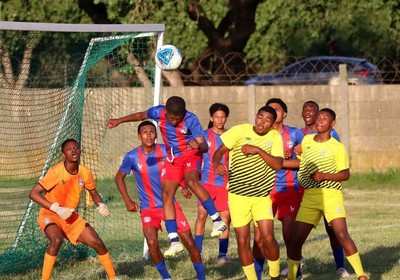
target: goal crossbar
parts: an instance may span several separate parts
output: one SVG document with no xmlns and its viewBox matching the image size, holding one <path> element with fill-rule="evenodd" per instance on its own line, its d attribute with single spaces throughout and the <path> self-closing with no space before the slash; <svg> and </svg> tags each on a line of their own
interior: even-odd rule
<svg viewBox="0 0 400 280">
<path fill-rule="evenodd" d="M 0 21 L 0 30 L 7 30 L 30 31 L 36 31 L 59 32 L 165 32 L 165 24 L 75 24 L 53 23 L 20 22 L 4 21 Z"/>
</svg>

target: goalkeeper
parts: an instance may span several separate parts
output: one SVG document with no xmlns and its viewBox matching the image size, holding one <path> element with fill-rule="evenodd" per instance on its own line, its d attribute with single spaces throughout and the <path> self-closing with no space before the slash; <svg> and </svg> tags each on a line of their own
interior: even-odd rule
<svg viewBox="0 0 400 280">
<path fill-rule="evenodd" d="M 109 279 L 116 279 L 112 261 L 108 251 L 103 242 L 92 227 L 77 213 L 76 208 L 79 204 L 80 192 L 84 189 L 88 190 L 93 200 L 98 206 L 98 213 L 103 216 L 108 216 L 110 213 L 97 191 L 91 171 L 79 163 L 81 152 L 80 145 L 75 139 L 67 139 L 62 143 L 61 148 L 64 157 L 63 161 L 50 168 L 46 175 L 34 186 L 30 193 L 30 198 L 41 206 L 38 218 L 38 223 L 40 228 L 49 240 L 49 244 L 45 253 L 42 274 L 42 280 L 50 279 L 57 255 L 65 237 L 73 244 L 82 243 L 94 249 L 98 255 L 99 260 L 104 267 Z"/>
</svg>

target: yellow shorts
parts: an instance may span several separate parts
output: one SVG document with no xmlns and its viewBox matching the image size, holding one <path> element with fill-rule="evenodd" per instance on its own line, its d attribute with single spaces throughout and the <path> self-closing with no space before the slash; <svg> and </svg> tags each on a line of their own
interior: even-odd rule
<svg viewBox="0 0 400 280">
<path fill-rule="evenodd" d="M 311 189 L 305 189 L 303 199 L 297 214 L 296 221 L 307 223 L 315 226 L 319 223 L 322 216 L 326 216 L 325 217 L 328 223 L 335 219 L 340 218 L 345 218 L 346 216 L 344 205 L 343 194 L 341 190 L 322 188 L 313 188 Z"/>
<path fill-rule="evenodd" d="M 273 220 L 272 203 L 270 196 L 264 197 L 250 197 L 228 193 L 228 204 L 232 223 L 233 227 L 238 228 L 246 225 L 253 221 L 268 220 Z"/>
</svg>

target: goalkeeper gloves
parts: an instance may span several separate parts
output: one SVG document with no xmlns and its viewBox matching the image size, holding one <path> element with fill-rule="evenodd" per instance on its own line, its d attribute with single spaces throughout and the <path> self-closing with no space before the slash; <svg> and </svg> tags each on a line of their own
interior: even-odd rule
<svg viewBox="0 0 400 280">
<path fill-rule="evenodd" d="M 54 212 L 60 217 L 64 220 L 66 220 L 73 214 L 74 210 L 73 208 L 61 207 L 58 202 L 53 202 L 55 203 L 52 203 L 49 209 Z"/>
<path fill-rule="evenodd" d="M 106 204 L 102 203 L 101 201 L 98 205 L 97 210 L 100 215 L 104 217 L 109 216 L 110 214 L 110 212 Z"/>
</svg>

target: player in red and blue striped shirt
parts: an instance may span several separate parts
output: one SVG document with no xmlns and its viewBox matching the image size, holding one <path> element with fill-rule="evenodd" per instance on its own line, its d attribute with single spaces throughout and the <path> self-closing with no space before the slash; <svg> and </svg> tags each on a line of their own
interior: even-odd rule
<svg viewBox="0 0 400 280">
<path fill-rule="evenodd" d="M 201 185 L 199 181 L 199 171 L 201 160 L 201 153 L 207 152 L 207 144 L 203 136 L 203 132 L 197 116 L 190 112 L 186 111 L 186 105 L 184 99 L 175 95 L 167 99 L 166 106 L 162 105 L 152 107 L 146 111 L 136 113 L 116 119 L 109 119 L 109 128 L 113 128 L 124 122 L 140 121 L 148 118 L 157 121 L 161 132 L 164 143 L 167 147 L 167 152 L 166 171 L 163 177 L 163 196 L 165 219 L 166 227 L 171 244 L 170 248 L 163 254 L 166 256 L 173 256 L 183 250 L 183 246 L 180 242 L 177 232 L 177 225 L 175 216 L 174 201 L 176 190 L 181 182 L 185 179 L 185 183 L 198 198 L 213 220 L 213 229 L 210 236 L 219 236 L 227 228 L 218 213 L 212 200 L 207 192 Z"/>
<path fill-rule="evenodd" d="M 216 174 L 214 166 L 212 164 L 212 159 L 215 151 L 221 146 L 222 142 L 220 136 L 225 130 L 225 126 L 229 113 L 229 109 L 225 104 L 215 103 L 209 107 L 210 119 L 208 129 L 203 132 L 208 145 L 208 151 L 203 156 L 201 174 L 201 182 L 203 186 L 207 191 L 214 202 L 217 210 L 228 228 L 219 238 L 219 252 L 217 262 L 218 265 L 223 265 L 227 260 L 227 255 L 229 240 L 229 230 L 230 218 L 228 206 L 227 176 L 223 176 Z M 201 204 L 198 205 L 197 217 L 195 227 L 195 244 L 201 252 L 207 216 L 207 212 Z M 226 153 L 222 161 L 222 162 L 228 170 L 228 153 Z"/>
<path fill-rule="evenodd" d="M 140 215 L 142 223 L 143 232 L 149 247 L 149 252 L 153 263 L 161 275 L 162 279 L 171 279 L 160 250 L 158 240 L 158 232 L 161 228 L 161 223 L 164 219 L 161 179 L 161 175 L 165 170 L 165 162 L 167 155 L 167 151 L 165 145 L 159 144 L 155 144 L 156 136 L 156 126 L 150 121 L 144 121 L 139 124 L 138 129 L 139 138 L 142 144 L 126 154 L 115 178 L 117 185 L 128 211 L 137 211 L 136 203 L 131 199 L 128 193 L 125 181 L 126 176 L 132 172 L 135 176 L 135 180 L 140 203 Z M 176 210 L 177 230 L 180 237 L 183 241 L 191 256 L 198 279 L 205 279 L 205 268 L 202 262 L 200 253 L 196 246 L 192 237 L 189 224 L 178 202 L 174 201 L 174 205 Z"/>
</svg>

